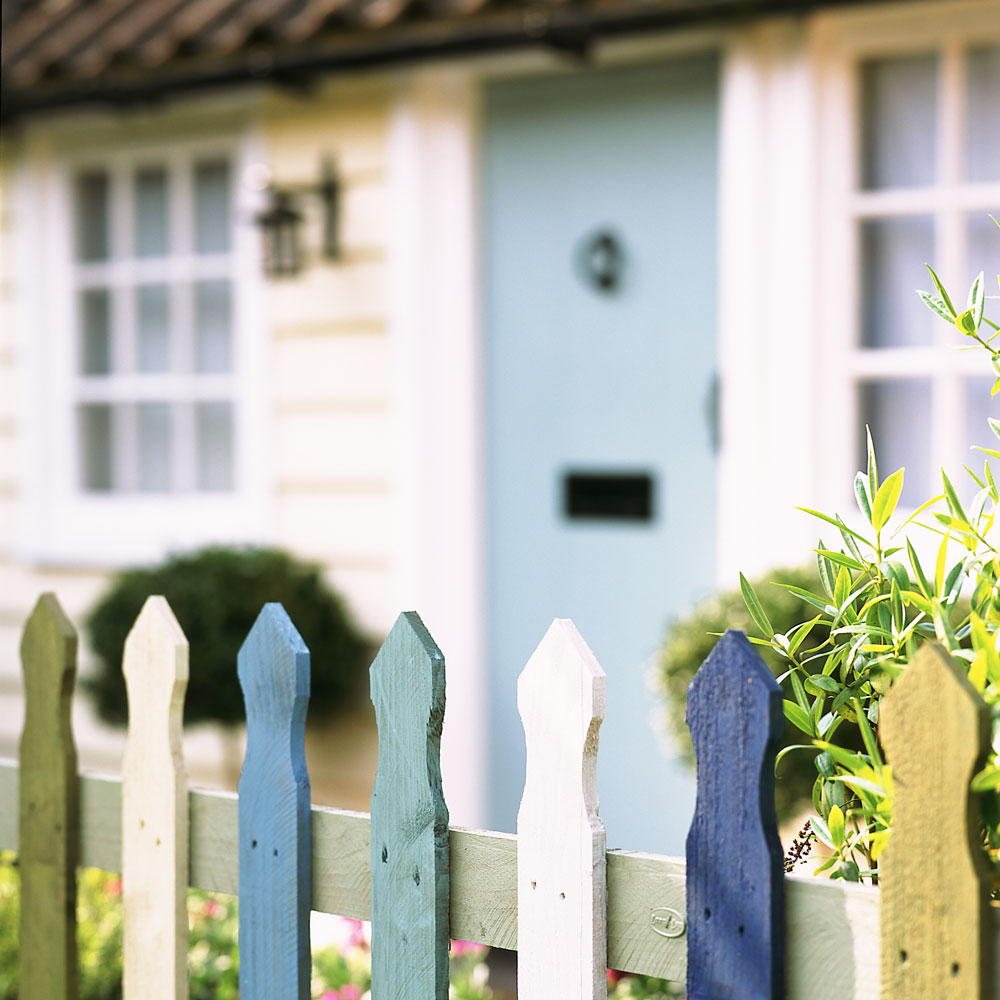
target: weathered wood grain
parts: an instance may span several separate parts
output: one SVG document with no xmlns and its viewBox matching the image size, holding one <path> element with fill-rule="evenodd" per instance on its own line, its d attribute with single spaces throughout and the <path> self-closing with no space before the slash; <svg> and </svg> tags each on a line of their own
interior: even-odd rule
<svg viewBox="0 0 1000 1000">
<path fill-rule="evenodd" d="M 310 994 L 311 960 L 309 913 L 311 876 L 310 787 L 305 758 L 304 731 L 310 688 L 309 652 L 280 603 L 266 603 L 238 655 L 238 672 L 247 711 L 247 751 L 238 787 L 240 934 L 240 993 L 242 1000 L 308 1000 Z"/>
<path fill-rule="evenodd" d="M 21 895 L 20 926 L 20 997 L 24 1000 L 51 1000 L 56 997 L 76 1000 L 79 994 L 76 930 L 76 870 L 79 847 L 79 812 L 77 758 L 71 724 L 71 704 L 76 673 L 77 633 L 53 594 L 42 594 L 25 626 L 20 648 L 25 692 L 25 718 L 19 753 L 21 764 L 19 824 Z"/>
<path fill-rule="evenodd" d="M 786 877 L 788 993 L 789 1000 L 879 1000 L 879 889 L 791 874 Z M 611 850 L 607 853 L 609 966 L 684 982 L 686 971 L 686 937 L 666 938 L 654 929 L 665 925 L 663 906 L 685 914 L 685 865 L 680 858 Z M 455 937 L 507 949 L 517 948 L 517 843 L 512 834 L 454 828 L 450 830 L 451 858 L 451 929 Z M 316 806 L 312 810 L 315 909 L 361 919 L 370 919 L 369 822 L 367 814 Z M 191 887 L 235 894 L 238 890 L 236 795 L 220 791 L 192 790 L 189 795 L 191 823 Z M 84 773 L 80 781 L 81 864 L 115 871 L 121 868 L 121 779 Z M 0 803 L 18 799 L 17 762 L 0 760 Z M 0 808 L 0 849 L 18 850 L 17 820 Z M 990 907 L 994 948 L 1000 945 L 1000 903 Z M 995 976 L 992 991 L 986 990 L 988 1000 L 1000 1000 L 1000 981 Z M 346 863 L 339 864 L 336 849 L 344 848 Z"/>
<path fill-rule="evenodd" d="M 979 1000 L 991 978 L 991 941 L 988 933 L 990 876 L 979 840 L 979 809 L 969 789 L 972 776 L 983 766 L 989 746 L 991 728 L 988 708 L 942 646 L 925 645 L 885 696 L 881 713 L 881 736 L 893 774 L 893 810 L 890 840 L 879 861 L 881 892 L 881 995 L 888 1000 L 922 1000 L 931 996 L 945 1000 Z"/>
<path fill-rule="evenodd" d="M 697 761 L 697 796 L 695 814 L 687 840 L 687 984 L 689 1000 L 781 1000 L 785 995 L 785 917 L 783 860 L 774 807 L 774 764 L 783 725 L 782 695 L 779 685 L 743 633 L 730 630 L 721 638 L 689 686 L 686 711 Z"/>
<path fill-rule="evenodd" d="M 129 720 L 123 762 L 122 801 L 123 941 L 123 992 L 125 999 L 186 1000 L 188 993 L 187 971 L 188 793 L 181 743 L 183 702 L 188 680 L 188 643 L 164 597 L 149 597 L 126 640 L 123 661 L 129 708 Z"/>
<path fill-rule="evenodd" d="M 526 739 L 526 779 L 518 816 L 518 996 L 523 1000 L 541 1000 L 561 996 L 595 1000 L 607 996 L 607 966 L 605 830 L 599 816 L 596 774 L 599 728 L 605 714 L 606 675 L 570 620 L 558 619 L 553 622 L 518 679 L 518 704 Z"/>
<path fill-rule="evenodd" d="M 371 667 L 371 695 L 378 727 L 378 766 L 372 795 L 371 836 L 372 1000 L 446 1000 L 449 993 L 449 897 L 450 893 L 448 815 L 441 784 L 440 743 L 445 707 L 445 660 L 416 612 L 400 614 Z"/>
</svg>

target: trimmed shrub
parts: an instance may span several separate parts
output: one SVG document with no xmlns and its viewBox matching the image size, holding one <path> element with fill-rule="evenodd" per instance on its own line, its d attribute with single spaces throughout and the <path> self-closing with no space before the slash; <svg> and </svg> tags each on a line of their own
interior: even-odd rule
<svg viewBox="0 0 1000 1000">
<path fill-rule="evenodd" d="M 731 628 L 756 636 L 758 631 L 747 610 L 741 591 L 734 589 L 713 596 L 700 603 L 686 616 L 671 623 L 658 656 L 655 677 L 657 688 L 664 697 L 668 725 L 688 764 L 694 765 L 693 750 L 685 717 L 687 687 L 718 640 L 717 634 Z M 772 571 L 767 577 L 768 583 L 754 583 L 761 604 L 777 632 L 785 632 L 802 623 L 803 601 L 784 589 L 783 585 L 813 590 L 820 586 L 817 570 L 809 568 L 785 568 Z M 779 818 L 788 818 L 809 805 L 817 772 L 811 757 L 803 754 L 787 755 L 779 764 L 776 776 L 776 802 Z M 777 678 L 788 669 L 788 662 L 767 646 L 756 646 L 758 651 Z M 818 623 L 802 645 L 803 654 L 823 644 L 828 638 L 829 630 Z M 782 746 L 804 742 L 792 726 L 786 724 Z"/>
<path fill-rule="evenodd" d="M 323 716 L 354 700 L 374 649 L 357 628 L 342 599 L 325 584 L 317 568 L 274 549 L 210 547 L 190 554 L 176 555 L 157 567 L 126 571 L 116 578 L 90 614 L 85 627 L 99 665 L 94 676 L 83 679 L 82 685 L 92 696 L 100 718 L 119 725 L 127 720 L 127 695 L 121 666 L 125 640 L 148 595 L 164 595 L 190 643 L 190 675 L 184 707 L 185 724 L 211 720 L 226 724 L 240 723 L 246 716 L 237 674 L 237 654 L 265 602 L 281 602 L 311 652 L 311 716 Z"/>
</svg>

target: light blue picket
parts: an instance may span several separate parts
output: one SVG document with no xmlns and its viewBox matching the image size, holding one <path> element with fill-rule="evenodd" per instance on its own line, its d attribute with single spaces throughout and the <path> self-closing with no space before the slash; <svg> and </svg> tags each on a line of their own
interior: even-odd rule
<svg viewBox="0 0 1000 1000">
<path fill-rule="evenodd" d="M 785 995 L 784 955 L 785 937 L 783 858 L 774 809 L 774 763 L 783 726 L 782 694 L 778 683 L 743 633 L 729 630 L 716 645 L 688 688 L 686 716 L 697 758 L 697 803 L 687 842 L 688 1000 L 781 1000 Z"/>
<path fill-rule="evenodd" d="M 310 787 L 304 752 L 304 727 L 308 706 L 310 679 L 309 652 L 280 603 L 266 603 L 239 653 L 238 670 L 247 710 L 247 750 L 239 785 L 240 1000 L 308 1000 L 310 993 L 310 894 L 311 872 Z"/>
<path fill-rule="evenodd" d="M 446 1000 L 449 994 L 449 896 L 450 890 L 448 812 L 443 795 L 440 768 L 440 743 L 445 707 L 445 665 L 443 656 L 415 611 L 399 617 L 371 667 L 371 693 L 379 728 L 378 766 L 371 803 L 372 1000 Z"/>
</svg>

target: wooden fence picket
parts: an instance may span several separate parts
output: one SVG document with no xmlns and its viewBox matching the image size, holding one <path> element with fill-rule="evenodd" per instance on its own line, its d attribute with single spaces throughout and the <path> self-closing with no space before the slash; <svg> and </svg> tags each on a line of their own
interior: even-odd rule
<svg viewBox="0 0 1000 1000">
<path fill-rule="evenodd" d="M 785 932 L 783 860 L 774 807 L 774 764 L 783 725 L 782 695 L 778 683 L 743 633 L 731 630 L 723 636 L 699 670 L 688 690 L 686 714 L 697 759 L 697 805 L 687 840 L 687 922 L 688 944 L 687 987 L 689 1000 L 779 1000 L 785 996 L 784 954 Z"/>
<path fill-rule="evenodd" d="M 605 715 L 606 675 L 571 621 L 559 618 L 553 622 L 518 679 L 518 704 L 526 738 L 526 780 L 518 817 L 518 996 L 523 1000 L 548 1000 L 555 997 L 596 998 L 607 996 L 606 863 L 605 830 L 598 814 L 596 775 L 599 727 Z"/>
<path fill-rule="evenodd" d="M 164 597 L 149 597 L 125 641 L 123 665 L 128 697 L 129 717 L 123 764 L 122 803 L 123 944 L 123 991 L 125 999 L 187 1000 L 187 971 L 188 793 L 181 741 L 183 703 L 188 679 L 188 643 Z"/>
<path fill-rule="evenodd" d="M 371 841 L 372 1000 L 446 1000 L 449 994 L 449 907 L 450 885 L 448 815 L 440 779 L 440 743 L 445 707 L 445 660 L 417 613 L 407 611 L 398 618 L 371 667 L 371 695 L 378 726 L 378 764 L 371 802 Z"/>
<path fill-rule="evenodd" d="M 247 711 L 247 749 L 238 788 L 239 804 L 240 1000 L 308 1000 L 311 982 L 310 912 L 311 866 L 310 786 L 305 757 L 304 730 L 310 691 L 310 654 L 281 604 L 266 603 L 238 655 L 238 672 Z"/>
<path fill-rule="evenodd" d="M 880 717 L 880 733 L 893 774 L 892 829 L 888 845 L 879 860 L 881 908 L 881 981 L 884 1000 L 980 1000 L 991 980 L 990 876 L 979 839 L 979 809 L 969 787 L 972 776 L 983 766 L 990 742 L 989 709 L 944 648 L 935 644 L 924 646 L 885 697 Z"/>
<path fill-rule="evenodd" d="M 71 724 L 71 704 L 76 672 L 77 634 L 54 594 L 42 594 L 24 628 L 21 647 L 25 694 L 25 720 L 20 746 L 20 812 L 19 835 L 21 895 L 20 928 L 20 1000 L 77 999 L 79 992 L 76 928 L 76 871 L 79 848 L 79 815 L 77 758 Z"/>
</svg>

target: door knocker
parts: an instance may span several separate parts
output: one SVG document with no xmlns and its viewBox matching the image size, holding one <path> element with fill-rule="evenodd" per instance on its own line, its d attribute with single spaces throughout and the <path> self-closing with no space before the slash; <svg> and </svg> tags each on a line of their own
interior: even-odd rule
<svg viewBox="0 0 1000 1000">
<path fill-rule="evenodd" d="M 583 279 L 596 291 L 603 294 L 614 294 L 621 290 L 625 260 L 625 254 L 620 239 L 611 230 L 601 230 L 583 240 L 578 256 L 578 262 Z"/>
</svg>

